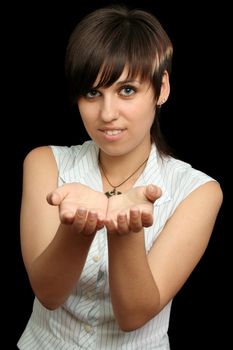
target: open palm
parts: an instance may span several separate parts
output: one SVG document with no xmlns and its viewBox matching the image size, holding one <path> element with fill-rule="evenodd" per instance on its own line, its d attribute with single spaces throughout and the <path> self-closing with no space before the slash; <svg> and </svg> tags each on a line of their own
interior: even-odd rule
<svg viewBox="0 0 233 350">
<path fill-rule="evenodd" d="M 48 194 L 47 199 L 48 203 L 52 205 L 59 206 L 59 214 L 61 223 L 68 224 L 72 224 L 74 229 L 78 232 L 81 232 L 85 234 L 91 234 L 102 228 L 104 225 L 104 219 L 106 215 L 107 210 L 108 200 L 106 196 L 102 193 L 94 190 L 87 186 L 83 185 L 79 183 L 70 183 L 62 186 L 58 188 L 54 191 Z"/>
<path fill-rule="evenodd" d="M 152 225 L 153 221 L 153 204 L 161 195 L 161 191 L 159 188 L 152 185 L 147 186 L 142 186 L 133 188 L 126 192 L 120 195 L 110 197 L 108 203 L 108 208 L 106 217 L 105 224 L 109 232 L 122 234 L 127 233 L 131 231 L 136 232 L 140 231 L 143 227 L 147 227 Z"/>
</svg>

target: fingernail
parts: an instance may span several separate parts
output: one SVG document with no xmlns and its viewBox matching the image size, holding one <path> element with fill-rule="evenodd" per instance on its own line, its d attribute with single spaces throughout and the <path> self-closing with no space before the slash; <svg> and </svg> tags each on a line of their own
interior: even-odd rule
<svg viewBox="0 0 233 350">
<path fill-rule="evenodd" d="M 157 191 L 157 187 L 153 185 L 149 185 L 148 188 L 151 193 L 156 193 Z"/>
</svg>

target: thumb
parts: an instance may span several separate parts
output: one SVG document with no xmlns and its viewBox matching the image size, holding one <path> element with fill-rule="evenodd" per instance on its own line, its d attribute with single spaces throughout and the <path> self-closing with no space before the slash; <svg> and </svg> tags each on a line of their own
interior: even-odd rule
<svg viewBox="0 0 233 350">
<path fill-rule="evenodd" d="M 46 198 L 48 203 L 51 205 L 58 206 L 67 195 L 67 191 L 64 187 L 60 187 L 55 190 L 47 194 Z"/>
<path fill-rule="evenodd" d="M 159 198 L 161 197 L 162 193 L 162 192 L 161 188 L 152 184 L 151 184 L 147 186 L 146 185 L 145 194 L 146 196 L 148 200 L 149 200 L 153 203 Z"/>
</svg>

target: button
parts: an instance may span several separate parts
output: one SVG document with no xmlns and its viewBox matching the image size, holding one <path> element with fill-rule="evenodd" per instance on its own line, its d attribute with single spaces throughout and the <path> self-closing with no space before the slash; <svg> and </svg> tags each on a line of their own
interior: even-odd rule
<svg viewBox="0 0 233 350">
<path fill-rule="evenodd" d="M 86 324 L 85 326 L 84 324 L 84 328 L 87 333 L 90 333 L 92 331 L 92 327 L 90 325 Z"/>
<path fill-rule="evenodd" d="M 93 260 L 94 262 L 98 262 L 100 259 L 101 258 L 97 255 L 95 256 L 93 256 Z"/>
</svg>

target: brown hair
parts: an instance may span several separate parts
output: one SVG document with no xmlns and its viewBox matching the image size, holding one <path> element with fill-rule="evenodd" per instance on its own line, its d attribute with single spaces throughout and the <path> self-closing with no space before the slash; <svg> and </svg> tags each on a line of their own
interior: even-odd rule
<svg viewBox="0 0 233 350">
<path fill-rule="evenodd" d="M 71 35 L 67 48 L 65 68 L 69 91 L 72 103 L 76 103 L 79 96 L 83 95 L 92 88 L 98 75 L 98 84 L 95 88 L 110 86 L 119 78 L 126 66 L 128 70 L 128 78 L 133 79 L 138 75 L 142 81 L 149 81 L 152 85 L 154 89 L 156 102 L 160 94 L 162 79 L 164 72 L 167 71 L 170 75 L 171 69 L 173 48 L 170 39 L 155 16 L 145 11 L 137 9 L 130 10 L 121 6 L 115 6 L 98 9 L 86 16 L 76 27 Z M 151 130 L 151 135 L 161 155 L 169 154 L 169 149 L 166 144 L 160 131 L 159 120 L 158 115 L 161 109 L 156 107 L 156 115 Z"/>
</svg>

